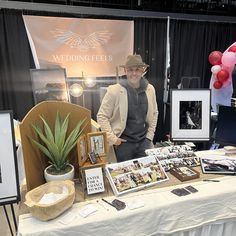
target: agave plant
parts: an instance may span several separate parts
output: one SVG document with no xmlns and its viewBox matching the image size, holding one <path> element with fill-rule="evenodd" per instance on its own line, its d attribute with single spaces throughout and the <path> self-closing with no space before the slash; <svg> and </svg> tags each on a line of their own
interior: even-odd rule
<svg viewBox="0 0 236 236">
<path fill-rule="evenodd" d="M 39 142 L 31 138 L 31 141 L 49 158 L 49 162 L 54 170 L 59 173 L 59 172 L 64 171 L 67 167 L 69 162 L 68 155 L 75 145 L 76 145 L 77 141 L 83 130 L 81 127 L 84 123 L 85 119 L 78 122 L 78 123 L 68 136 L 67 135 L 68 126 L 69 122 L 69 118 L 70 114 L 68 114 L 63 120 L 60 116 L 58 112 L 57 113 L 54 128 L 54 133 L 51 129 L 45 119 L 41 115 L 40 117 L 43 122 L 43 128 L 36 124 L 31 124 L 34 130 L 42 142 Z"/>
</svg>

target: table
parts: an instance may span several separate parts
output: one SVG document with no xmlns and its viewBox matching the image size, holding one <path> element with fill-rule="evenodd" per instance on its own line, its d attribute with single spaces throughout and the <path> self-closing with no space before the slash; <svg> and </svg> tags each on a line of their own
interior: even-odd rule
<svg viewBox="0 0 236 236">
<path fill-rule="evenodd" d="M 191 181 L 179 185 L 177 187 L 191 185 L 198 189 L 198 192 L 190 195 L 179 197 L 169 192 L 177 186 L 174 186 L 162 187 L 161 183 L 154 188 L 125 195 L 118 198 L 127 203 L 136 199 L 142 200 L 145 204 L 144 207 L 133 210 L 127 208 L 121 211 L 117 211 L 99 199 L 82 202 L 74 204 L 70 211 L 66 212 L 61 216 L 49 222 L 42 222 L 36 219 L 32 218 L 30 214 L 19 215 L 19 236 L 38 235 L 71 235 L 90 236 L 94 235 L 98 236 L 111 235 L 119 236 L 128 235 L 134 235 L 139 236 L 148 235 L 165 236 L 163 235 L 180 236 L 231 236 L 235 235 L 236 229 L 236 176 L 224 176 L 222 177 L 211 175 L 210 178 L 218 178 L 221 182 L 215 182 Z M 98 211 L 85 218 L 81 217 L 78 213 L 83 207 L 92 204 Z M 72 214 L 75 218 L 68 224 L 63 224 L 59 221 L 67 214 Z M 207 152 L 198 152 L 197 155 L 203 155 L 212 154 L 212 150 Z M 221 155 L 223 151 L 214 151 L 213 153 L 217 155 Z M 109 202 L 114 199 L 114 195 L 106 198 Z"/>
</svg>

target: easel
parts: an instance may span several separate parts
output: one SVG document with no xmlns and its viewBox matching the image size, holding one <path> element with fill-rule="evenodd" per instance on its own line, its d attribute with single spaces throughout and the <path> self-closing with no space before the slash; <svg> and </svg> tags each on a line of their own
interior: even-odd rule
<svg viewBox="0 0 236 236">
<path fill-rule="evenodd" d="M 17 162 L 16 151 L 15 137 L 13 129 L 13 111 L 0 111 L 0 146 L 1 150 L 4 150 L 4 159 L 1 155 L 0 159 L 1 163 L 0 178 L 1 187 L 0 202 L 0 206 L 2 206 L 4 210 L 6 219 L 12 236 L 14 235 L 13 228 L 11 225 L 10 217 L 7 211 L 7 205 L 10 205 L 11 212 L 14 225 L 15 229 L 15 233 L 17 233 L 17 223 L 13 205 L 13 203 L 18 203 L 20 200 L 20 192 L 18 172 Z M 10 185 L 13 188 L 9 188 Z M 7 168 L 10 166 L 12 168 Z"/>
<path fill-rule="evenodd" d="M 11 224 L 9 216 L 7 210 L 6 206 L 9 205 L 10 205 L 12 217 L 15 229 L 15 232 L 17 232 L 17 224 L 14 208 L 13 203 L 9 203 L 11 204 L 6 204 L 2 205 L 2 206 L 4 210 L 5 216 L 7 220 L 8 225 L 12 236 L 14 236 L 13 230 Z"/>
</svg>

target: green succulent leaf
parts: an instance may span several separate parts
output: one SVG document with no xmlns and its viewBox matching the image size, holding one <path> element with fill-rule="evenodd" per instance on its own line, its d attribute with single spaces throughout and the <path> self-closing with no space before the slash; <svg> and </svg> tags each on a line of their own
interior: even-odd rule
<svg viewBox="0 0 236 236">
<path fill-rule="evenodd" d="M 60 133 L 58 138 L 58 142 L 57 144 L 59 149 L 62 155 L 62 150 L 65 143 L 66 136 L 68 128 L 69 120 L 69 115 L 71 114 L 68 114 L 61 124 L 60 129 Z"/>
<path fill-rule="evenodd" d="M 75 146 L 79 137 L 83 131 L 84 125 L 82 129 L 81 128 L 85 121 L 85 119 L 78 122 L 76 126 L 66 138 L 69 124 L 69 119 L 70 113 L 66 115 L 65 119 L 61 119 L 58 111 L 57 113 L 54 126 L 54 133 L 50 128 L 46 120 L 41 116 L 40 117 L 43 122 L 43 130 L 38 124 L 33 124 L 32 126 L 36 134 L 38 135 L 39 139 L 42 143 L 35 140 L 31 138 L 32 143 L 38 147 L 40 151 L 46 155 L 49 159 L 49 163 L 51 163 L 54 168 L 58 171 L 65 169 L 68 163 L 68 156 L 70 152 Z"/>
<path fill-rule="evenodd" d="M 55 124 L 54 130 L 55 142 L 57 146 L 59 142 L 59 140 L 61 129 L 61 121 L 58 110 L 57 112 Z"/>
<path fill-rule="evenodd" d="M 45 120 L 41 115 L 40 117 L 43 122 L 44 126 L 44 131 L 46 135 L 47 140 L 51 143 L 54 143 L 54 137 L 50 127 L 49 126 Z"/>
<path fill-rule="evenodd" d="M 36 141 L 32 139 L 32 141 L 45 155 L 49 158 L 51 162 L 54 162 L 54 158 L 53 157 L 46 147 Z"/>
</svg>

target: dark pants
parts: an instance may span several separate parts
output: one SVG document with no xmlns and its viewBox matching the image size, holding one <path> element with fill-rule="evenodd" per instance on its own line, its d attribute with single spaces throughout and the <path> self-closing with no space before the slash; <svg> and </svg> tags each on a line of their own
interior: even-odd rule
<svg viewBox="0 0 236 236">
<path fill-rule="evenodd" d="M 145 152 L 143 152 L 147 149 L 151 148 L 151 142 L 149 139 L 145 138 L 145 139 L 141 141 L 136 143 L 130 142 L 124 142 L 120 145 L 118 146 L 114 146 L 115 151 L 117 160 L 117 162 L 120 162 L 138 158 L 146 156 Z"/>
</svg>

